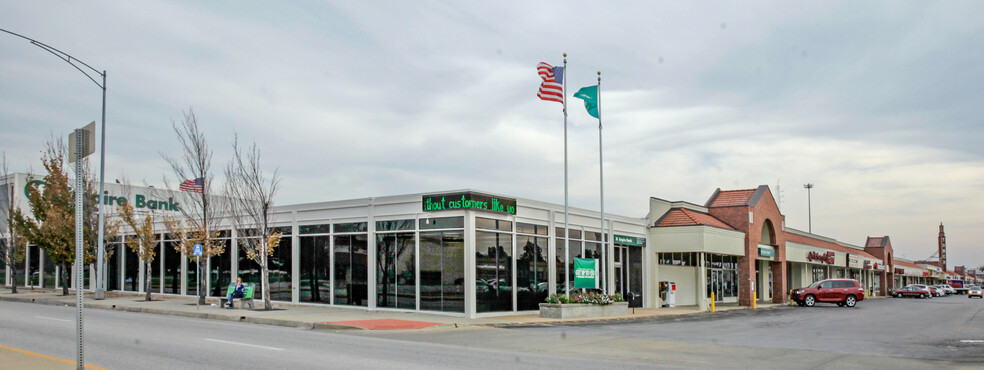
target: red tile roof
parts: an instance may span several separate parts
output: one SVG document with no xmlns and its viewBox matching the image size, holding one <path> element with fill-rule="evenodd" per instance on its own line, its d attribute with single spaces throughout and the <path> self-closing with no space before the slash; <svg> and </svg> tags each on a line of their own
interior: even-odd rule
<svg viewBox="0 0 984 370">
<path fill-rule="evenodd" d="M 712 207 L 724 207 L 748 205 L 750 199 L 757 189 L 748 189 L 744 190 L 738 190 L 720 191 L 713 201 L 709 206 Z"/>
<path fill-rule="evenodd" d="M 675 226 L 682 226 L 705 225 L 731 230 L 735 229 L 712 216 L 708 214 L 682 208 L 674 208 L 668 212 L 654 225 L 658 227 Z"/>
<path fill-rule="evenodd" d="M 869 237 L 866 247 L 881 247 L 883 238 L 881 237 Z"/>
</svg>

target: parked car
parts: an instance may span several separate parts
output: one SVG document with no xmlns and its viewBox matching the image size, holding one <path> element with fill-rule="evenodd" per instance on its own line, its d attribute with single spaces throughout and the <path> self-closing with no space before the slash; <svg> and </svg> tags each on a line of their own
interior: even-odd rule
<svg viewBox="0 0 984 370">
<path fill-rule="evenodd" d="M 911 285 L 898 289 L 892 290 L 892 296 L 899 298 L 909 297 L 928 298 L 932 298 L 932 292 L 926 287 L 915 285 Z"/>
<path fill-rule="evenodd" d="M 915 287 L 926 290 L 929 294 L 928 297 L 931 298 L 937 296 L 939 296 L 939 292 L 930 286 L 923 284 L 908 284 L 910 285 L 906 285 L 906 287 Z"/>
<path fill-rule="evenodd" d="M 945 290 L 936 286 L 928 286 L 929 290 L 930 289 L 934 296 L 939 297 L 945 296 L 946 294 Z"/>
<path fill-rule="evenodd" d="M 945 291 L 947 295 L 955 294 L 956 292 L 956 290 L 952 287 L 948 285 L 944 284 L 940 284 L 942 285 L 937 285 L 937 286 Z"/>
<path fill-rule="evenodd" d="M 970 286 L 967 291 L 968 297 L 969 298 L 976 297 L 984 299 L 984 290 L 982 290 L 980 286 Z"/>
<path fill-rule="evenodd" d="M 853 307 L 859 302 L 864 300 L 865 294 L 863 289 L 857 280 L 849 279 L 829 279 L 816 282 L 808 287 L 794 290 L 791 298 L 801 306 L 813 307 L 817 302 L 835 303 L 839 306 Z"/>
</svg>

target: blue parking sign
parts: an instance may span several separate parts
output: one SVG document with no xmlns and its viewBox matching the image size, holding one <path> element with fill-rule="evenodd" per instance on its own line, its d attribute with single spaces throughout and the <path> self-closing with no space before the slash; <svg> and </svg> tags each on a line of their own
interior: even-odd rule
<svg viewBox="0 0 984 370">
<path fill-rule="evenodd" d="M 195 244 L 194 247 L 193 256 L 199 257 L 202 256 L 202 245 L 200 244 Z"/>
</svg>

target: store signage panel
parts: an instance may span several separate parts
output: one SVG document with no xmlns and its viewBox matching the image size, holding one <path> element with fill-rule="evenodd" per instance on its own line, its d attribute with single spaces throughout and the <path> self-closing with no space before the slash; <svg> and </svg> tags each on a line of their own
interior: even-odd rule
<svg viewBox="0 0 984 370">
<path fill-rule="evenodd" d="M 851 253 L 847 254 L 847 266 L 851 268 L 861 268 L 860 257 L 856 254 L 849 254 Z"/>
<path fill-rule="evenodd" d="M 758 249 L 758 253 L 760 257 L 774 257 L 775 253 L 774 249 L 759 247 Z"/>
<path fill-rule="evenodd" d="M 894 273 L 897 274 L 901 275 L 905 273 L 905 270 L 902 268 L 894 268 Z"/>
<path fill-rule="evenodd" d="M 457 193 L 426 195 L 422 196 L 422 210 L 425 212 L 434 212 L 454 210 L 472 210 L 484 212 L 508 214 L 512 215 L 516 215 L 516 200 L 512 199 L 472 192 L 466 192 L 462 193 Z"/>
<path fill-rule="evenodd" d="M 807 254 L 807 260 L 817 262 L 828 264 L 834 264 L 835 256 L 834 252 L 830 251 L 825 253 L 813 252 L 812 251 Z"/>
<path fill-rule="evenodd" d="M 645 247 L 647 241 L 643 238 L 627 236 L 619 235 L 614 235 L 614 240 L 615 244 L 630 246 L 636 246 Z"/>
</svg>

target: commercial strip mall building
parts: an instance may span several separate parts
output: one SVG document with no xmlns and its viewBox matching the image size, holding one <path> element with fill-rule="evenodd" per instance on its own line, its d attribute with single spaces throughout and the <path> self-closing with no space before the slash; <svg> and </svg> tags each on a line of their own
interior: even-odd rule
<svg viewBox="0 0 984 370">
<path fill-rule="evenodd" d="M 938 261 L 906 261 L 894 256 L 889 236 L 869 238 L 862 247 L 786 227 L 769 187 L 764 185 L 752 190 L 716 191 L 704 205 L 650 198 L 648 216 L 641 218 L 605 214 L 603 243 L 600 213 L 575 207 L 569 210 L 569 248 L 564 245 L 564 205 L 469 190 L 401 195 L 281 206 L 275 209 L 275 224 L 284 235 L 270 260 L 270 294 L 274 301 L 380 310 L 412 310 L 474 317 L 536 310 L 549 294 L 564 293 L 573 281 L 573 258 L 595 258 L 601 260 L 602 289 L 609 293 L 621 293 L 632 307 L 661 307 L 660 281 L 676 282 L 676 304 L 706 307 L 713 292 L 715 301 L 751 305 L 753 297 L 761 301 L 786 302 L 788 290 L 827 278 L 855 278 L 874 294 L 885 295 L 890 288 L 911 283 L 936 283 L 948 278 L 977 279 L 941 269 Z M 228 284 L 238 276 L 260 286 L 259 267 L 239 248 L 235 229 L 220 232 L 226 246 L 223 254 L 202 261 L 208 296 L 224 296 Z M 163 226 L 159 228 L 161 244 L 152 266 L 152 292 L 161 294 L 196 295 L 195 261 L 177 253 Z M 140 211 L 175 215 L 188 193 L 106 184 L 109 203 L 131 202 Z M 144 267 L 135 254 L 122 246 L 125 235 L 115 240 L 115 252 L 108 259 L 107 290 L 142 292 Z M 59 287 L 58 268 L 46 260 L 44 252 L 32 246 L 18 276 L 18 286 Z M 17 174 L 3 182 L 2 202 L 11 198 L 19 208 L 27 210 L 26 187 L 29 175 Z M 11 285 L 10 266 L 0 266 L 3 282 Z M 89 267 L 85 286 L 91 290 L 95 270 Z"/>
</svg>

